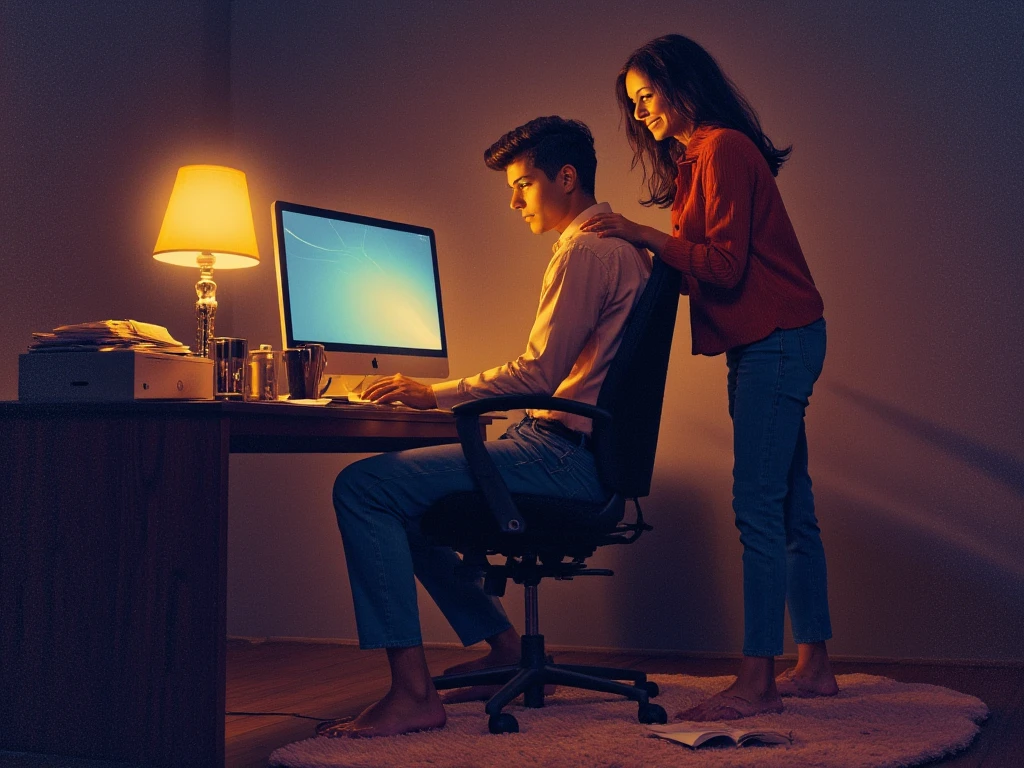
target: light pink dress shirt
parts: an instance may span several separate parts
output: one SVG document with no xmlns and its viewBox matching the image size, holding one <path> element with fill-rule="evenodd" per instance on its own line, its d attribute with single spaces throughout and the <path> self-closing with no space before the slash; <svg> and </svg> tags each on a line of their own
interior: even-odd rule
<svg viewBox="0 0 1024 768">
<path fill-rule="evenodd" d="M 513 361 L 471 377 L 434 384 L 433 390 L 440 408 L 449 408 L 461 402 L 490 396 L 520 394 L 545 394 L 595 404 L 609 365 L 619 345 L 625 323 L 650 274 L 651 264 L 649 257 L 627 242 L 617 238 L 600 238 L 591 233 L 579 233 L 579 226 L 593 215 L 612 211 L 608 204 L 600 203 L 590 207 L 577 216 L 553 245 L 554 254 L 544 274 L 538 310 L 525 352 Z M 528 413 L 536 418 L 561 420 L 569 428 L 589 434 L 591 429 L 590 419 L 566 413 L 536 410 Z"/>
</svg>

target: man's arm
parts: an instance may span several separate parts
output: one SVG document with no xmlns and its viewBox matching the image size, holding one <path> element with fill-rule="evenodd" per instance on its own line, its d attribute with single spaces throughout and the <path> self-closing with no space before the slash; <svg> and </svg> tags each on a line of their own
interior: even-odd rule
<svg viewBox="0 0 1024 768">
<path fill-rule="evenodd" d="M 463 401 L 491 396 L 514 394 L 552 394 L 569 373 L 597 323 L 607 298 L 609 281 L 605 266 L 587 247 L 573 243 L 553 260 L 546 273 L 537 313 L 525 352 L 515 360 L 472 377 L 432 385 L 439 406 L 447 408 Z"/>
<path fill-rule="evenodd" d="M 605 265 L 583 246 L 573 243 L 553 260 L 546 273 L 537 313 L 524 354 L 515 360 L 472 377 L 435 384 L 431 387 L 401 375 L 384 377 L 366 390 L 362 397 L 384 403 L 399 401 L 416 408 L 450 407 L 460 402 L 489 396 L 512 394 L 552 394 L 570 371 L 596 325 L 606 299 L 609 285 Z"/>
</svg>

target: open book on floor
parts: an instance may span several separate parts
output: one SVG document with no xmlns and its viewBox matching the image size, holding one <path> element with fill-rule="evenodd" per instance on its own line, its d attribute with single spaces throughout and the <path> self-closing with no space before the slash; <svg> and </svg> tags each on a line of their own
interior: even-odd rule
<svg viewBox="0 0 1024 768">
<path fill-rule="evenodd" d="M 776 731 L 759 729 L 744 730 L 717 727 L 696 729 L 683 723 L 663 725 L 652 725 L 647 728 L 653 736 L 681 743 L 694 748 L 709 744 L 713 746 L 744 746 L 755 743 L 764 744 L 791 744 L 793 739 L 792 734 L 784 734 Z"/>
</svg>

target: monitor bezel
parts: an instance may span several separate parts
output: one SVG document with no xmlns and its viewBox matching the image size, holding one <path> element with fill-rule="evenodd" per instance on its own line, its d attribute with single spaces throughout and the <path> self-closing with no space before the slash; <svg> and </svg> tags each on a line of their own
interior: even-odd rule
<svg viewBox="0 0 1024 768">
<path fill-rule="evenodd" d="M 291 348 L 301 344 L 314 343 L 323 344 L 327 353 L 327 370 L 334 374 L 386 374 L 401 373 L 412 376 L 443 378 L 448 377 L 448 353 L 435 234 L 431 228 L 351 213 L 277 200 L 272 203 L 272 220 L 279 309 L 284 347 Z M 355 344 L 296 338 L 293 332 L 288 291 L 288 279 L 283 214 L 289 212 L 426 236 L 430 244 L 435 292 L 438 314 L 441 348 L 436 350 L 418 348 Z"/>
</svg>

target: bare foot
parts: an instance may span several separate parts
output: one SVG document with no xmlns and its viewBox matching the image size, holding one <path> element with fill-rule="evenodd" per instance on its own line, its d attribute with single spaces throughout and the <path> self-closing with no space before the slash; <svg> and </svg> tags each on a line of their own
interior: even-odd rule
<svg viewBox="0 0 1024 768">
<path fill-rule="evenodd" d="M 450 667 L 444 670 L 444 675 L 475 671 L 489 668 L 516 665 L 520 659 L 520 652 L 510 647 L 492 648 L 489 653 L 482 657 Z M 441 701 L 445 704 L 453 704 L 471 701 L 488 700 L 501 688 L 496 685 L 481 685 L 448 690 L 441 693 Z"/>
<path fill-rule="evenodd" d="M 431 689 L 426 697 L 420 698 L 392 689 L 384 698 L 370 706 L 353 719 L 322 722 L 317 728 L 317 735 L 329 738 L 363 738 L 389 736 L 443 727 L 446 721 L 445 710 L 436 692 Z"/>
<path fill-rule="evenodd" d="M 774 670 L 774 660 L 770 657 L 744 657 L 741 663 L 740 673 L 729 687 L 693 707 L 679 713 L 675 716 L 685 721 L 706 722 L 711 721 L 734 720 L 759 715 L 783 712 L 783 704 L 776 688 L 773 676 Z"/>
<path fill-rule="evenodd" d="M 445 670 L 444 674 L 451 674 L 474 671 L 495 667 L 510 666 L 517 665 L 520 660 L 520 652 L 507 649 L 493 649 L 486 655 L 474 660 L 453 666 Z M 445 704 L 453 704 L 474 701 L 487 701 L 500 690 L 501 685 L 479 685 L 448 690 L 441 694 L 441 701 Z M 555 685 L 545 685 L 544 690 L 544 696 L 551 696 L 555 691 Z"/>
<path fill-rule="evenodd" d="M 779 696 L 750 699 L 730 692 L 733 689 L 727 689 L 682 712 L 675 714 L 677 719 L 694 722 L 729 721 L 764 714 L 775 714 L 783 711 L 783 704 Z"/>
<path fill-rule="evenodd" d="M 827 697 L 837 695 L 839 690 L 834 674 L 828 669 L 815 673 L 809 670 L 800 668 L 799 663 L 797 666 L 786 670 L 776 677 L 776 685 L 780 696 L 794 696 L 800 698 Z"/>
</svg>

